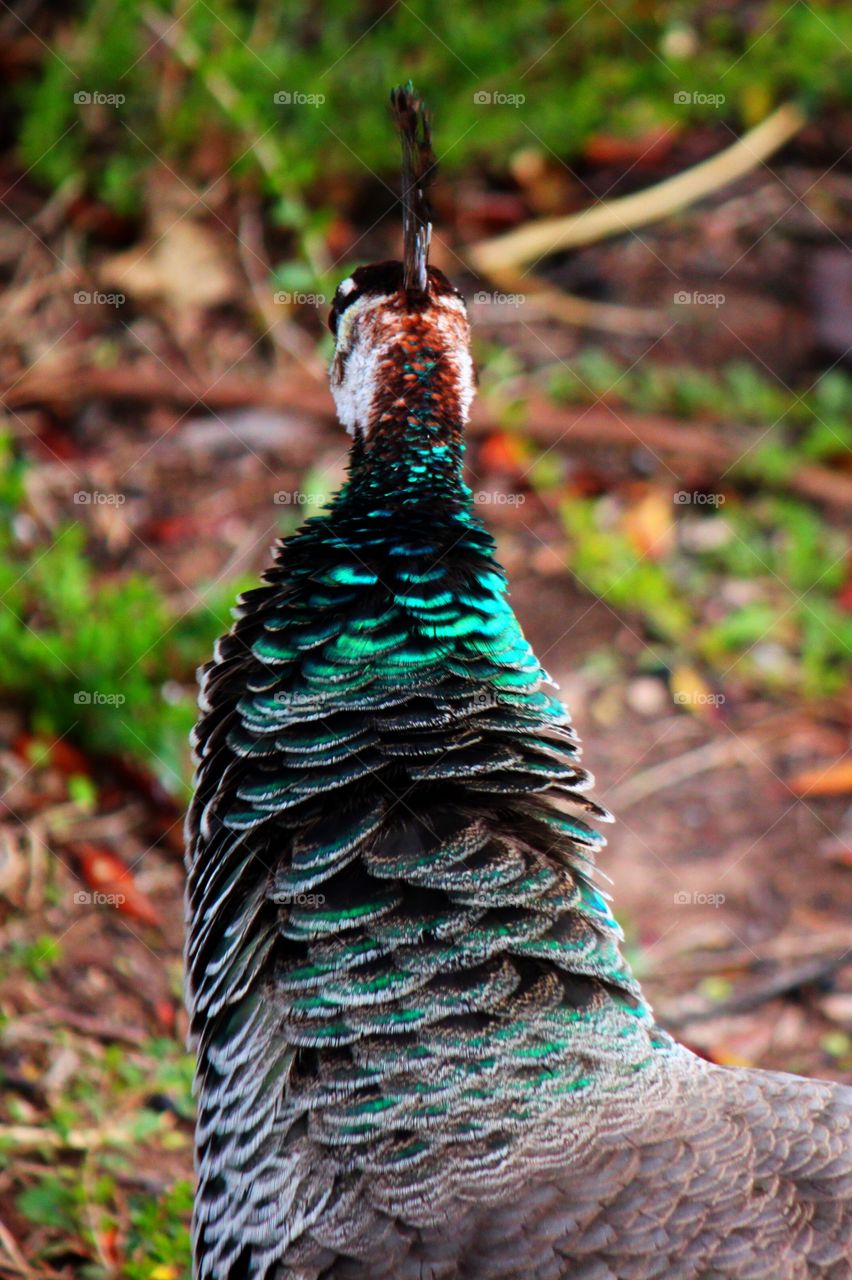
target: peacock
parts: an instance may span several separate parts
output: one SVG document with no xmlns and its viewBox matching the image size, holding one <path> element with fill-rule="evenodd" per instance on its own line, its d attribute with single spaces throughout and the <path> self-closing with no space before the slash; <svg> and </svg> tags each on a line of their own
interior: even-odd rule
<svg viewBox="0 0 852 1280">
<path fill-rule="evenodd" d="M 234 625 L 202 672 L 195 795 L 187 820 L 187 993 L 198 1097 L 193 1261 L 200 1280 L 795 1280 L 852 1277 L 852 1090 L 833 1083 L 709 1064 L 660 1028 L 621 949 L 622 934 L 594 870 L 609 815 L 593 798 L 571 721 L 509 607 L 506 579 L 463 477 L 463 431 L 476 385 L 461 294 L 429 260 L 430 218 L 426 188 L 435 167 L 428 115 L 410 85 L 391 94 L 403 146 L 403 259 L 360 267 L 338 287 L 329 319 L 336 344 L 329 377 L 340 420 L 353 437 L 346 482 L 329 507 L 280 543 L 261 586 L 241 596 Z"/>
</svg>

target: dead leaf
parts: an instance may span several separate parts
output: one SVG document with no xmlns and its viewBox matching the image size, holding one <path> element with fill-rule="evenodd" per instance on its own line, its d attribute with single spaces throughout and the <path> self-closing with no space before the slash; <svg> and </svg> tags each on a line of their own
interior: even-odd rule
<svg viewBox="0 0 852 1280">
<path fill-rule="evenodd" d="M 699 671 L 687 664 L 680 664 L 673 669 L 670 676 L 670 686 L 674 702 L 698 718 L 713 721 L 720 720 L 720 707 L 724 700 L 724 695 L 715 692 Z"/>
<path fill-rule="evenodd" d="M 845 795 L 852 792 L 852 758 L 845 758 L 830 764 L 816 766 L 800 771 L 791 778 L 788 784 L 791 790 L 800 795 L 819 796 Z"/>
<path fill-rule="evenodd" d="M 652 490 L 626 509 L 621 518 L 621 528 L 637 552 L 654 560 L 661 560 L 671 553 L 675 545 L 675 524 L 671 498 L 659 490 Z"/>
<path fill-rule="evenodd" d="M 519 475 L 528 462 L 527 454 L 524 442 L 517 437 L 504 432 L 489 435 L 480 446 L 479 461 L 484 470 L 502 471 L 514 475 Z"/>
<path fill-rule="evenodd" d="M 108 906 L 144 924 L 158 926 L 162 921 L 151 900 L 137 885 L 131 871 L 124 862 L 107 849 L 90 842 L 77 842 L 71 848 L 77 860 L 81 877 L 93 892 L 93 904 Z"/>
<path fill-rule="evenodd" d="M 147 240 L 105 261 L 99 274 L 102 282 L 142 302 L 163 301 L 178 312 L 215 306 L 231 301 L 237 296 L 238 288 L 235 274 L 219 236 L 203 221 L 188 216 L 174 221 L 164 230 L 154 229 Z"/>
</svg>

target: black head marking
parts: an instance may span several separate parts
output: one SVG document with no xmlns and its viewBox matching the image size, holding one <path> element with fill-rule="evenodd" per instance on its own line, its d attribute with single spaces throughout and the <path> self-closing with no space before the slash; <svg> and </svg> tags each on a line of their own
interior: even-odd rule
<svg viewBox="0 0 852 1280">
<path fill-rule="evenodd" d="M 426 288 L 423 293 L 413 293 L 405 291 L 404 278 L 404 265 L 400 262 L 388 260 L 357 268 L 337 289 L 329 316 L 329 329 L 336 335 L 339 318 L 353 303 L 366 296 L 382 296 L 403 294 L 408 309 L 418 310 L 428 305 L 431 298 L 442 296 L 462 296 L 438 268 L 431 266 L 427 269 Z"/>
</svg>

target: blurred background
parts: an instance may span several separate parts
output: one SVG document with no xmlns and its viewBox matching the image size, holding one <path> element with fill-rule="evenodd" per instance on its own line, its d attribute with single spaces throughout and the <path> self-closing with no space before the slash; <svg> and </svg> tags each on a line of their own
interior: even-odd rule
<svg viewBox="0 0 852 1280">
<path fill-rule="evenodd" d="M 482 385 L 470 432 L 469 483 L 511 578 L 516 611 L 573 712 L 601 798 L 618 816 L 604 859 L 632 960 L 664 1024 L 710 1059 L 847 1079 L 852 1071 L 850 653 L 852 592 L 849 561 L 852 128 L 849 104 L 852 11 L 838 3 L 530 0 L 524 5 L 205 0 L 0 4 L 3 118 L 0 157 L 0 793 L 0 1276 L 184 1280 L 191 1187 L 191 1061 L 183 1051 L 181 819 L 191 776 L 186 737 L 194 716 L 195 670 L 228 625 L 235 593 L 256 580 L 274 540 L 320 509 L 342 478 L 348 441 L 335 423 L 324 371 L 332 345 L 324 323 L 335 287 L 357 264 L 399 254 L 398 163 L 386 94 L 410 75 L 432 107 L 440 167 L 433 257 L 469 298 Z"/>
</svg>

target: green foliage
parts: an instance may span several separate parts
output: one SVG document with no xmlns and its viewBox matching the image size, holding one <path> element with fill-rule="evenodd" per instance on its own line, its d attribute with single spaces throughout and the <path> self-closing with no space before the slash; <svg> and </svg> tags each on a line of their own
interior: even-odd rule
<svg viewBox="0 0 852 1280">
<path fill-rule="evenodd" d="M 152 1276 L 170 1280 L 191 1280 L 189 1220 L 192 1207 L 192 1184 L 185 1180 L 177 1180 L 161 1198 L 154 1200 L 149 1198 L 131 1197 L 130 1206 L 131 1227 L 128 1236 L 124 1274 L 128 1280 L 151 1280 Z"/>
<path fill-rule="evenodd" d="M 787 426 L 799 429 L 798 446 L 815 458 L 846 450 L 852 443 L 849 420 L 852 413 L 852 378 L 838 369 L 823 374 L 813 385 L 800 394 L 763 374 L 753 364 L 734 360 L 717 372 L 710 372 L 688 365 L 661 365 L 646 361 L 626 367 L 597 347 L 581 350 L 568 367 L 562 363 L 551 372 L 548 391 L 557 399 L 573 403 L 586 403 L 598 399 L 625 405 L 639 412 L 659 412 L 687 418 L 705 417 L 744 424 Z"/>
<path fill-rule="evenodd" d="M 683 640 L 692 621 L 690 608 L 664 566 L 639 555 L 624 533 L 601 522 L 599 518 L 601 504 L 589 500 L 566 502 L 562 508 L 563 521 L 571 539 L 573 572 L 588 589 L 610 606 L 627 612 L 640 611 L 653 636 L 673 642 Z"/>
<path fill-rule="evenodd" d="M 170 791 L 179 790 L 189 777 L 188 736 L 195 714 L 194 670 L 209 655 L 215 638 L 230 626 L 229 608 L 237 591 L 233 584 L 210 593 L 205 604 L 184 615 L 177 614 L 152 581 L 136 573 L 120 577 L 101 571 L 88 554 L 84 526 L 72 522 L 56 530 L 50 540 L 23 545 L 16 535 L 16 514 L 25 494 L 21 466 L 0 442 L 0 649 L 4 656 L 0 692 L 27 708 L 35 728 L 46 735 L 69 735 L 95 753 L 119 753 L 139 758 L 152 767 Z"/>
<path fill-rule="evenodd" d="M 852 640 L 852 620 L 836 601 L 845 574 L 845 545 L 842 536 L 828 528 L 812 508 L 791 499 L 764 497 L 741 504 L 730 498 L 722 510 L 696 518 L 719 523 L 722 537 L 704 549 L 688 549 L 681 538 L 662 559 L 641 558 L 627 535 L 613 522 L 608 499 L 573 499 L 563 505 L 562 512 L 568 535 L 572 570 L 581 583 L 612 606 L 640 618 L 652 638 L 663 643 L 670 664 L 685 657 L 708 664 L 719 681 L 735 670 L 737 680 L 765 693 L 797 693 L 806 697 L 830 697 L 844 689 Z M 722 607 L 726 586 L 738 581 L 747 585 L 746 593 L 737 592 L 737 603 Z"/>
<path fill-rule="evenodd" d="M 192 1206 L 192 1185 L 188 1180 L 178 1179 L 159 1196 L 126 1195 L 108 1173 L 83 1182 L 77 1169 L 60 1167 L 39 1176 L 16 1197 L 16 1209 L 21 1216 L 45 1230 L 48 1242 L 44 1251 L 46 1258 L 55 1252 L 67 1253 L 70 1241 L 81 1256 L 89 1255 L 93 1259 L 75 1272 L 79 1275 L 100 1280 L 108 1274 L 101 1264 L 95 1261 L 94 1233 L 114 1228 L 121 1218 L 127 1222 L 126 1237 L 120 1241 L 123 1258 L 121 1274 L 129 1280 L 191 1280 L 189 1222 Z"/>
<path fill-rule="evenodd" d="M 852 625 L 836 600 L 844 577 L 844 543 L 813 507 L 790 498 L 759 496 L 743 503 L 730 491 L 724 506 L 697 518 L 716 522 L 720 536 L 710 540 L 705 550 L 688 549 L 681 538 L 662 560 L 642 560 L 605 501 L 569 502 L 562 512 L 571 541 L 572 567 L 581 582 L 612 605 L 641 617 L 651 637 L 669 644 L 672 654 L 706 661 L 720 678 L 729 670 L 759 691 L 790 690 L 812 697 L 830 696 L 843 689 Z M 838 369 L 827 373 L 799 395 L 742 362 L 713 373 L 687 366 L 637 365 L 630 369 L 593 347 L 580 353 L 569 370 L 560 365 L 551 375 L 550 390 L 559 399 L 587 404 L 598 398 L 636 411 L 754 426 L 756 444 L 732 467 L 729 479 L 780 487 L 796 469 L 810 460 L 827 464 L 846 455 L 852 443 L 852 379 Z M 719 617 L 724 586 L 734 580 L 749 586 Z M 695 508 L 675 507 L 675 515 L 695 520 Z"/>
<path fill-rule="evenodd" d="M 753 122 L 790 94 L 818 104 L 849 97 L 844 51 L 852 44 L 852 12 L 837 3 L 811 4 L 766 0 L 744 9 L 672 11 L 628 0 L 588 7 L 583 0 L 531 0 L 523 6 L 475 3 L 437 8 L 420 0 L 388 7 L 378 18 L 371 8 L 330 0 L 319 15 L 311 0 L 276 5 L 265 0 L 177 6 L 164 0 L 85 0 L 76 19 L 61 27 L 36 76 L 13 89 L 22 114 L 21 161 L 51 188 L 80 173 L 99 195 L 118 209 L 132 209 L 138 200 L 140 176 L 155 158 L 191 174 L 196 150 L 208 135 L 228 143 L 236 177 L 258 172 L 262 153 L 265 183 L 281 202 L 281 219 L 309 238 L 321 229 L 302 193 L 327 174 L 395 171 L 396 157 L 382 122 L 383 100 L 390 87 L 411 75 L 435 108 L 445 169 L 460 170 L 475 161 L 504 168 L 514 148 L 539 142 L 571 161 L 594 131 L 632 136 L 650 128 L 697 118 L 725 119 L 736 127 Z M 163 74 L 176 57 L 154 41 L 158 23 L 183 50 L 179 73 Z M 79 93 L 124 95 L 120 104 L 74 101 Z M 522 96 L 522 102 L 480 101 L 476 94 Z M 704 98 L 686 103 L 674 100 L 679 91 Z M 293 95 L 291 103 L 275 102 L 275 93 Z"/>
<path fill-rule="evenodd" d="M 54 1174 L 45 1174 L 39 1181 L 24 1190 L 17 1198 L 17 1207 L 19 1212 L 30 1221 L 38 1225 L 67 1232 L 74 1232 L 76 1228 L 76 1200 L 73 1189 L 68 1180 Z"/>
<path fill-rule="evenodd" d="M 7 942 L 4 955 L 0 961 L 0 975 L 17 969 L 21 970 L 37 982 L 43 981 L 61 958 L 61 945 L 57 939 L 49 935 L 42 935 L 29 942 L 14 940 Z"/>
<path fill-rule="evenodd" d="M 731 474 L 773 485 L 782 484 L 802 461 L 825 461 L 846 456 L 852 447 L 852 379 L 839 369 L 827 372 L 801 394 L 788 389 L 745 362 L 732 362 L 717 373 L 685 365 L 663 366 L 644 361 L 629 368 L 595 347 L 578 352 L 570 368 L 560 364 L 549 376 L 549 391 L 556 399 L 572 403 L 592 403 L 598 399 L 643 413 L 663 413 L 679 418 L 707 418 L 727 424 L 762 426 L 763 430 L 755 432 L 755 447 L 745 448 Z"/>
<path fill-rule="evenodd" d="M 193 1060 L 176 1041 L 160 1037 L 132 1050 L 115 1044 L 96 1051 L 77 1038 L 73 1050 L 80 1059 L 79 1068 L 58 1093 L 50 1094 L 49 1113 L 44 1120 L 44 1156 L 52 1162 L 49 1171 L 25 1174 L 26 1183 L 16 1196 L 16 1209 L 25 1218 L 43 1229 L 43 1257 L 72 1250 L 88 1260 L 75 1274 L 101 1280 L 104 1276 L 96 1234 L 122 1226 L 116 1244 L 122 1256 L 121 1274 L 132 1280 L 189 1280 L 189 1223 L 192 1201 L 191 1182 L 179 1178 L 159 1196 L 126 1190 L 143 1163 L 163 1162 L 160 1152 L 189 1150 L 189 1126 L 195 1111 L 191 1091 Z M 50 1139 L 57 1135 L 64 1144 L 74 1132 L 90 1134 L 82 1167 L 58 1160 Z M 179 1120 L 150 1107 L 153 1096 L 166 1097 Z M 13 1147 L 6 1153 L 0 1138 L 0 1165 L 13 1158 Z"/>
</svg>

